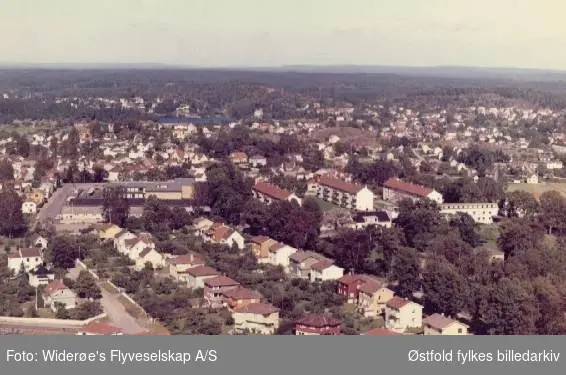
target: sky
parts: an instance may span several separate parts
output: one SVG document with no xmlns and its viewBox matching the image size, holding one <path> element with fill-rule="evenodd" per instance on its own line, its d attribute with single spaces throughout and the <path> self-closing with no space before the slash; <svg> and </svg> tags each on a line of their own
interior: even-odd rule
<svg viewBox="0 0 566 375">
<path fill-rule="evenodd" d="M 555 69 L 566 70 L 566 2 L 561 0 L 9 0 L 0 0 L 0 63 L 159 63 L 205 67 L 308 65 L 469 66 Z"/>
</svg>

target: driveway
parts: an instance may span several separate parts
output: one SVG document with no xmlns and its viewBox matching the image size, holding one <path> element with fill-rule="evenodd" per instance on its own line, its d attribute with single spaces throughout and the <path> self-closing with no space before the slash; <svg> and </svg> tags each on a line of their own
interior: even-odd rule
<svg viewBox="0 0 566 375">
<path fill-rule="evenodd" d="M 110 321 L 117 327 L 122 329 L 125 334 L 134 334 L 142 332 L 146 330 L 137 320 L 128 313 L 123 305 L 118 298 L 119 294 L 114 294 L 110 293 L 103 288 L 100 288 L 102 293 L 102 297 L 100 301 L 102 308 L 107 314 Z M 83 268 L 76 266 L 68 271 L 67 276 L 72 279 L 75 280 L 80 272 Z"/>
</svg>

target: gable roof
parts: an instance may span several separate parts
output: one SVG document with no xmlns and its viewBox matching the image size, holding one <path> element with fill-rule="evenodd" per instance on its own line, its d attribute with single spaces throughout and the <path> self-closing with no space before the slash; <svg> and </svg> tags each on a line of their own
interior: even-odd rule
<svg viewBox="0 0 566 375">
<path fill-rule="evenodd" d="M 223 295 L 227 298 L 236 299 L 234 300 L 255 299 L 261 299 L 261 295 L 259 292 L 243 287 L 239 287 L 237 288 L 231 289 L 224 292 L 223 291 Z"/>
<path fill-rule="evenodd" d="M 327 186 L 336 190 L 353 194 L 357 193 L 364 188 L 360 185 L 349 183 L 344 181 L 328 175 L 324 175 L 319 177 L 317 181 L 319 185 Z"/>
<path fill-rule="evenodd" d="M 400 297 L 396 296 L 392 298 L 386 303 L 386 306 L 393 308 L 398 310 L 412 302 L 407 299 L 402 298 Z"/>
<path fill-rule="evenodd" d="M 361 334 L 361 335 L 376 336 L 393 336 L 402 335 L 404 334 L 400 333 L 383 328 L 375 328 L 373 329 Z"/>
<path fill-rule="evenodd" d="M 429 326 L 438 330 L 441 330 L 455 323 L 463 324 L 455 320 L 445 316 L 441 314 L 436 313 L 431 315 L 424 319 L 423 318 L 423 323 Z"/>
<path fill-rule="evenodd" d="M 171 264 L 179 265 L 183 264 L 187 264 L 204 263 L 204 259 L 199 255 L 193 253 L 189 253 L 189 254 L 180 255 L 173 258 L 168 259 L 168 262 Z"/>
<path fill-rule="evenodd" d="M 51 295 L 58 291 L 62 290 L 67 289 L 67 288 L 63 282 L 62 279 L 58 279 L 51 282 L 46 286 L 45 291 L 46 295 Z"/>
<path fill-rule="evenodd" d="M 233 311 L 235 313 L 246 313 L 266 315 L 274 313 L 280 310 L 274 306 L 270 304 L 262 303 L 253 303 L 245 306 L 235 308 Z"/>
<path fill-rule="evenodd" d="M 88 333 L 96 335 L 113 335 L 118 334 L 124 332 L 119 328 L 114 326 L 106 322 L 92 322 L 81 328 L 80 332 Z"/>
<path fill-rule="evenodd" d="M 296 324 L 317 328 L 322 328 L 330 326 L 330 327 L 342 325 L 340 321 L 326 315 L 314 314 L 310 314 L 296 321 Z"/>
<path fill-rule="evenodd" d="M 426 198 L 430 193 L 434 190 L 423 186 L 404 182 L 397 178 L 390 178 L 385 182 L 383 186 L 390 189 L 403 192 L 410 195 Z"/>
<path fill-rule="evenodd" d="M 154 250 L 154 249 L 150 247 L 147 247 L 145 248 L 140 252 L 139 257 L 142 258 L 143 258 L 153 250 Z"/>
<path fill-rule="evenodd" d="M 192 276 L 196 277 L 220 275 L 220 274 L 216 269 L 206 266 L 196 266 L 198 267 L 189 268 L 186 272 Z"/>
<path fill-rule="evenodd" d="M 253 186 L 253 190 L 277 200 L 286 200 L 293 194 L 286 190 L 282 189 L 275 185 L 269 183 L 263 182 L 258 182 Z"/>
<path fill-rule="evenodd" d="M 205 285 L 211 287 L 233 286 L 241 285 L 240 284 L 240 283 L 226 276 L 221 275 L 205 280 L 204 283 Z"/>
</svg>

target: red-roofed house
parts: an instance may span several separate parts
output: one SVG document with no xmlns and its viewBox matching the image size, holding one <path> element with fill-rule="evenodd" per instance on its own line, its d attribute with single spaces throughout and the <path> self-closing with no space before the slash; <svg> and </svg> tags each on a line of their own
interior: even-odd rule
<svg viewBox="0 0 566 375">
<path fill-rule="evenodd" d="M 203 258 L 199 255 L 194 253 L 185 254 L 166 259 L 166 263 L 169 265 L 169 272 L 172 277 L 176 279 L 180 280 L 181 275 L 186 275 L 186 271 L 190 268 L 193 268 L 197 266 L 204 266 L 205 262 Z"/>
<path fill-rule="evenodd" d="M 269 260 L 269 252 L 270 246 L 278 242 L 266 236 L 255 236 L 251 238 L 251 249 L 259 264 L 260 263 L 267 263 Z"/>
<path fill-rule="evenodd" d="M 338 320 L 331 317 L 324 315 L 312 314 L 306 316 L 299 320 L 295 324 L 295 335 L 341 335 L 341 322 Z"/>
<path fill-rule="evenodd" d="M 230 246 L 236 245 L 241 251 L 245 246 L 244 241 L 244 237 L 240 233 L 233 229 L 223 224 L 215 223 L 206 231 L 204 236 L 205 240 L 215 243 L 224 244 Z"/>
<path fill-rule="evenodd" d="M 240 164 L 244 164 L 248 163 L 248 157 L 246 153 L 242 152 L 232 152 L 230 155 L 230 160 L 231 160 L 233 164 L 239 165 Z"/>
<path fill-rule="evenodd" d="M 411 328 L 421 328 L 423 324 L 422 313 L 423 306 L 403 298 L 398 297 L 394 297 L 386 303 L 385 312 L 385 328 L 399 332 L 403 332 Z"/>
<path fill-rule="evenodd" d="M 257 182 L 252 188 L 253 197 L 264 203 L 269 204 L 275 201 L 286 201 L 290 202 L 294 200 L 299 204 L 301 204 L 301 199 L 294 194 L 286 190 L 280 188 L 272 184 L 265 182 Z"/>
<path fill-rule="evenodd" d="M 383 199 L 387 201 L 398 202 L 404 199 L 410 199 L 414 201 L 425 199 L 429 199 L 438 203 L 439 204 L 443 204 L 443 197 L 441 193 L 433 189 L 422 186 L 404 182 L 397 178 L 390 178 L 383 184 Z"/>
<path fill-rule="evenodd" d="M 359 289 L 363 284 L 368 283 L 379 284 L 380 286 L 384 282 L 375 277 L 367 275 L 361 275 L 349 274 L 345 275 L 337 280 L 337 293 L 347 298 L 347 303 L 354 303 L 358 301 Z"/>
<path fill-rule="evenodd" d="M 43 293 L 43 298 L 45 305 L 49 305 L 51 307 L 52 311 L 56 312 L 57 310 L 56 304 L 59 303 L 63 304 L 67 309 L 71 309 L 76 307 L 77 301 L 77 295 L 69 288 L 65 285 L 61 279 L 57 279 L 48 284 L 45 289 Z"/>
<path fill-rule="evenodd" d="M 232 289 L 240 288 L 240 283 L 226 276 L 221 275 L 215 277 L 204 280 L 204 297 L 210 307 L 214 308 L 218 308 L 223 306 L 225 302 L 224 293 Z"/>
<path fill-rule="evenodd" d="M 203 266 L 197 266 L 193 268 L 186 269 L 186 276 L 182 275 L 181 277 L 182 279 L 186 277 L 187 281 L 187 286 L 193 289 L 200 288 L 204 288 L 204 283 L 207 279 L 214 278 L 220 275 L 218 271 L 210 267 L 202 265 Z"/>
<path fill-rule="evenodd" d="M 23 265 L 25 271 L 27 272 L 34 269 L 40 265 L 44 262 L 42 249 L 38 248 L 28 248 L 26 249 L 18 249 L 17 251 L 8 253 L 8 267 L 16 274 L 18 273 Z"/>
<path fill-rule="evenodd" d="M 314 195 L 321 199 L 345 208 L 361 211 L 373 211 L 374 207 L 374 193 L 366 187 L 350 183 L 344 181 L 328 175 L 318 176 L 315 181 L 312 181 L 308 184 L 309 190 L 309 194 Z"/>
<path fill-rule="evenodd" d="M 245 306 L 236 308 L 232 312 L 232 316 L 234 320 L 234 329 L 235 333 L 267 334 L 266 335 L 274 334 L 279 327 L 279 309 L 270 304 L 260 303 L 253 303 Z"/>
<path fill-rule="evenodd" d="M 245 306 L 253 303 L 257 303 L 261 302 L 262 295 L 255 291 L 241 286 L 236 288 L 227 290 L 223 292 L 224 303 L 226 304 L 229 309 L 233 309 Z"/>
<path fill-rule="evenodd" d="M 81 328 L 76 335 L 123 335 L 123 331 L 119 328 L 112 325 L 107 322 L 92 322 Z"/>
<path fill-rule="evenodd" d="M 468 331 L 469 327 L 465 324 L 453 319 L 447 317 L 442 314 L 435 313 L 429 316 L 423 320 L 424 328 L 424 335 L 468 335 Z"/>
</svg>

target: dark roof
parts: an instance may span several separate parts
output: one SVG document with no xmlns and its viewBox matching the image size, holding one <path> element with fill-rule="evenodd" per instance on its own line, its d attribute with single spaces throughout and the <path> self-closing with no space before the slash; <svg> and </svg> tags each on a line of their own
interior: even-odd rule
<svg viewBox="0 0 566 375">
<path fill-rule="evenodd" d="M 280 311 L 279 309 L 270 304 L 260 303 L 253 303 L 242 307 L 235 308 L 233 311 L 235 313 L 246 313 L 266 315 Z"/>
<path fill-rule="evenodd" d="M 364 218 L 371 217 L 376 217 L 379 223 L 380 222 L 387 222 L 391 221 L 391 220 L 387 212 L 383 210 L 379 210 L 381 211 L 363 212 L 356 212 L 353 217 L 354 222 L 356 222 L 360 223 L 365 221 Z"/>
<path fill-rule="evenodd" d="M 331 317 L 324 315 L 315 314 L 311 314 L 304 317 L 296 322 L 298 324 L 310 327 L 319 328 L 339 326 L 341 323 L 340 321 Z"/>
<path fill-rule="evenodd" d="M 238 282 L 226 276 L 218 276 L 205 280 L 204 283 L 205 285 L 214 287 L 219 286 L 217 287 L 228 286 L 232 286 L 241 285 Z"/>
<path fill-rule="evenodd" d="M 264 182 L 259 182 L 254 185 L 253 189 L 258 192 L 265 195 L 278 200 L 287 200 L 292 193 L 286 190 L 282 189 L 275 185 Z"/>
</svg>

